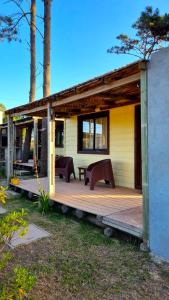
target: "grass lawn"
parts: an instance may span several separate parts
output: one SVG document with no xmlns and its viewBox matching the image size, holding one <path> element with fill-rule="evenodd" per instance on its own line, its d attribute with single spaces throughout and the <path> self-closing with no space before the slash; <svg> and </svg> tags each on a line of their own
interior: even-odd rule
<svg viewBox="0 0 169 300">
<path fill-rule="evenodd" d="M 21 246 L 15 249 L 16 257 L 14 263 L 22 264 L 30 269 L 37 277 L 37 283 L 32 292 L 32 299 L 49 300 L 57 299 L 61 300 L 72 299 L 86 300 L 95 299 L 131 299 L 164 299 L 169 299 L 169 265 L 157 265 L 151 261 L 148 254 L 139 251 L 138 245 L 132 241 L 128 242 L 118 239 L 109 239 L 104 236 L 102 230 L 87 223 L 77 220 L 70 216 L 65 217 L 58 212 L 54 211 L 43 217 L 38 211 L 33 203 L 23 198 L 8 200 L 7 207 L 8 211 L 23 207 L 28 210 L 28 220 L 32 223 L 34 223 L 49 231 L 52 236 L 27 245 Z"/>
</svg>

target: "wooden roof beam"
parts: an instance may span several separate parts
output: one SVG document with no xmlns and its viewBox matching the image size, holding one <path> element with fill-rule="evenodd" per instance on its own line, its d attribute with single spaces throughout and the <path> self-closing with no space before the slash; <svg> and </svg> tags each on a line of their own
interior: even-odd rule
<svg viewBox="0 0 169 300">
<path fill-rule="evenodd" d="M 106 110 L 115 108 L 123 106 L 131 105 L 140 103 L 140 102 L 139 100 L 131 101 L 127 100 L 124 102 L 118 102 L 113 104 L 115 105 L 111 104 L 113 105 L 102 105 L 100 108 L 100 110 Z"/>
<path fill-rule="evenodd" d="M 46 115 L 47 107 L 47 102 L 51 102 L 53 108 L 77 101 L 93 96 L 97 96 L 101 93 L 108 92 L 114 89 L 115 89 L 126 86 L 129 84 L 136 82 L 141 79 L 140 78 L 140 72 L 137 73 L 117 80 L 114 80 L 113 82 L 99 86 L 96 87 L 88 90 L 80 94 L 76 94 L 71 96 L 66 97 L 61 100 L 54 100 L 52 99 L 57 99 L 57 97 L 53 95 L 53 96 L 46 98 L 48 99 L 43 99 L 43 101 L 36 101 L 30 106 L 29 104 L 22 108 L 22 107 L 18 108 L 18 112 L 16 108 L 11 114 L 9 109 L 9 113 L 11 117 L 19 115 L 26 115 L 41 116 L 44 112 Z M 65 93 L 66 95 L 66 90 Z"/>
<path fill-rule="evenodd" d="M 52 103 L 52 107 L 55 107 L 69 103 L 86 98 L 92 96 L 96 95 L 103 92 L 109 91 L 116 88 L 121 87 L 128 84 L 133 82 L 137 82 L 140 78 L 140 73 L 138 73 L 133 75 L 132 75 L 115 81 L 110 84 L 106 84 L 102 86 L 100 86 L 91 90 L 89 90 L 81 94 L 76 95 L 60 100 L 56 101 Z"/>
</svg>

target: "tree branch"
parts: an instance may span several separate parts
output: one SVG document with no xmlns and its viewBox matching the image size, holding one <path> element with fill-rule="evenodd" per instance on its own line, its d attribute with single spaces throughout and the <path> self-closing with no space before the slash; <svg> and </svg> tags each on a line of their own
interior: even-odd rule
<svg viewBox="0 0 169 300">
<path fill-rule="evenodd" d="M 26 20 L 29 26 L 30 26 L 30 22 L 28 18 L 27 19 L 27 14 L 31 14 L 30 13 L 26 13 L 23 9 L 21 5 L 19 4 L 17 0 L 11 0 L 7 2 L 12 2 L 21 10 L 23 17 L 25 17 Z M 42 38 L 43 40 L 44 38 L 44 37 L 38 27 L 34 24 L 33 25 L 36 29 Z"/>
</svg>

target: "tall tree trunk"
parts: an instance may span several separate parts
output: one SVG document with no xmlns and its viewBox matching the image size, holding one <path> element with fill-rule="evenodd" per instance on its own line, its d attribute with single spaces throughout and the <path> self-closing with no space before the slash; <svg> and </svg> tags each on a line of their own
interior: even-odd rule
<svg viewBox="0 0 169 300">
<path fill-rule="evenodd" d="M 44 52 L 43 73 L 43 97 L 46 97 L 50 95 L 50 31 L 51 11 L 51 0 L 44 0 Z M 40 172 L 41 176 L 46 176 L 47 172 L 47 120 L 45 117 L 42 121 L 42 135 L 41 142 L 42 140 L 41 151 L 41 161 Z"/>
<path fill-rule="evenodd" d="M 36 21 L 36 0 L 31 0 L 31 11 L 30 30 L 30 85 L 29 102 L 31 102 L 35 101 L 36 85 L 36 39 L 35 41 L 36 33 L 36 29 L 35 25 Z M 29 159 L 30 151 L 31 139 L 32 131 L 32 127 L 28 127 L 26 131 L 26 135 L 24 144 L 23 153 L 23 161 L 25 162 Z"/>
<path fill-rule="evenodd" d="M 46 97 L 50 95 L 50 32 L 51 14 L 51 0 L 44 0 L 44 53 L 43 72 L 43 97 Z"/>
<path fill-rule="evenodd" d="M 30 31 L 30 53 L 31 57 L 30 64 L 30 89 L 29 102 L 31 102 L 35 101 L 36 85 L 36 40 L 35 42 L 36 30 L 35 25 L 36 19 L 35 21 L 36 15 L 36 0 L 32 0 L 31 3 L 31 14 Z"/>
</svg>

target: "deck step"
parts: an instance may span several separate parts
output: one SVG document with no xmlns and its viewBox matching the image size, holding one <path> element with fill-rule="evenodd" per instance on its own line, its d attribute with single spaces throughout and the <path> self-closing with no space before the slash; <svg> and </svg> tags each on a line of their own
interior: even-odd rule
<svg viewBox="0 0 169 300">
<path fill-rule="evenodd" d="M 118 229 L 124 232 L 128 233 L 137 237 L 142 238 L 143 234 L 143 233 L 142 229 L 138 228 L 137 227 L 130 224 L 127 224 L 123 222 L 116 220 L 112 218 L 107 217 L 103 217 L 102 223 L 105 225 L 107 225 L 114 228 Z"/>
<path fill-rule="evenodd" d="M 15 175 L 18 176 L 31 175 L 31 172 L 27 170 L 15 170 Z"/>
</svg>

